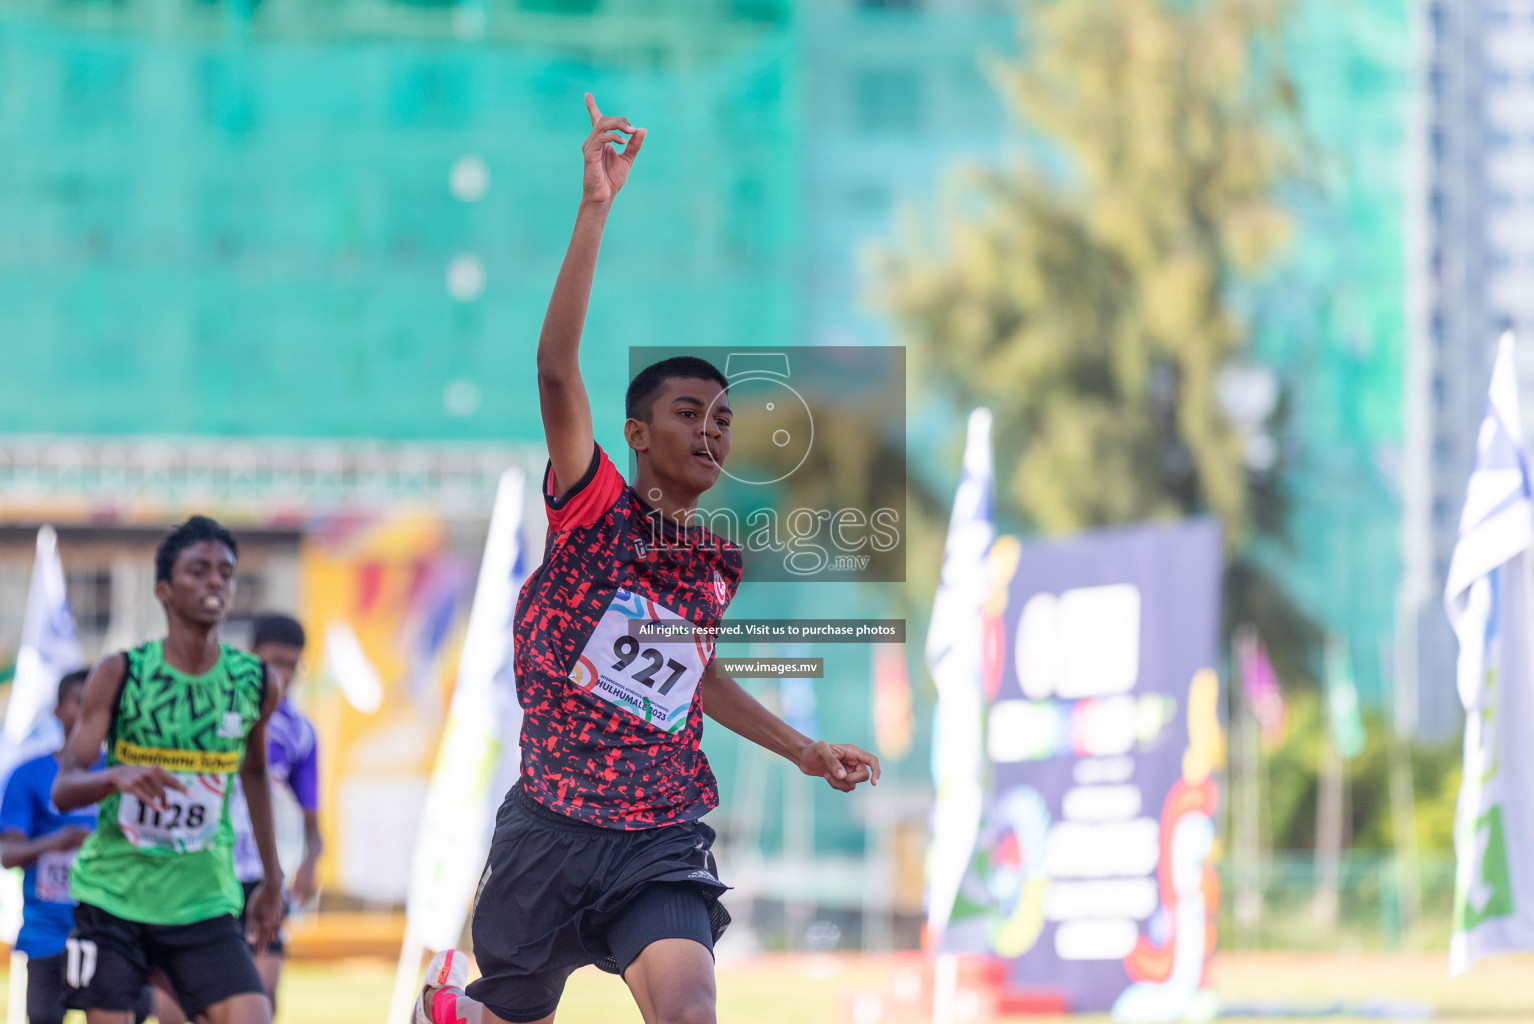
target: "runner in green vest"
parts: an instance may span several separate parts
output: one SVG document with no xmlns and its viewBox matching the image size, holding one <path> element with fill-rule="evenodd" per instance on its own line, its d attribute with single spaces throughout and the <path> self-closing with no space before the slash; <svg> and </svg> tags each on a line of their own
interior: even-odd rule
<svg viewBox="0 0 1534 1024">
<path fill-rule="evenodd" d="M 167 614 L 168 637 L 102 659 L 88 678 L 81 716 L 67 741 L 51 796 L 61 811 L 100 802 L 98 830 L 83 845 L 72 868 L 71 893 L 79 902 L 66 948 L 67 1005 L 86 1011 L 88 1024 L 130 1024 L 134 1002 L 150 973 L 162 972 L 189 1018 L 215 1024 L 271 1024 L 271 1007 L 247 941 L 263 947 L 276 934 L 282 910 L 282 879 L 276 853 L 267 770 L 266 722 L 281 698 L 281 680 L 255 657 L 219 643 L 219 629 L 234 596 L 237 544 L 230 533 L 210 518 L 195 516 L 171 532 L 157 550 L 155 592 Z M 237 924 L 243 892 L 233 872 L 228 797 L 237 771 L 244 788 L 265 877 L 250 899 L 248 935 Z M 106 743 L 105 768 L 90 769 Z"/>
</svg>

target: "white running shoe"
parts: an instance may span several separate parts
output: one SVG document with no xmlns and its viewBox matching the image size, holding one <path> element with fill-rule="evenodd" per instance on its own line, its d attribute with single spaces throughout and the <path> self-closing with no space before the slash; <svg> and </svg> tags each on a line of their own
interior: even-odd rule
<svg viewBox="0 0 1534 1024">
<path fill-rule="evenodd" d="M 421 995 L 416 1001 L 412 1017 L 412 1024 L 436 1024 L 432 1015 L 432 1002 L 441 989 L 456 989 L 460 994 L 468 981 L 468 969 L 467 958 L 462 952 L 455 949 L 447 949 L 437 954 L 428 965 Z"/>
</svg>

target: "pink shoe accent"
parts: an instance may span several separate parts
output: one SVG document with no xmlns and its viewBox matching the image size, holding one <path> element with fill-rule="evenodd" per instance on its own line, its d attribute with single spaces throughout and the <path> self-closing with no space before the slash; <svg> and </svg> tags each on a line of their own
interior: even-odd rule
<svg viewBox="0 0 1534 1024">
<path fill-rule="evenodd" d="M 450 989 L 439 989 L 432 997 L 432 1016 L 433 1024 L 466 1024 L 466 1021 L 457 1015 L 457 999 L 461 993 Z M 445 970 L 442 977 L 446 977 Z"/>
<path fill-rule="evenodd" d="M 438 977 L 436 984 L 440 986 L 446 985 L 451 973 L 453 958 L 456 954 L 456 950 L 448 950 Z"/>
</svg>

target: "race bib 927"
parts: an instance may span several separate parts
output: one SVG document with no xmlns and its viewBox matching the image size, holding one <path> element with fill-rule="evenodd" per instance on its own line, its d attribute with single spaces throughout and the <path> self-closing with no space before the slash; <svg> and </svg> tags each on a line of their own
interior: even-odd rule
<svg viewBox="0 0 1534 1024">
<path fill-rule="evenodd" d="M 675 733 L 685 725 L 694 693 L 712 656 L 713 644 L 703 642 L 688 628 L 689 639 L 679 642 L 653 642 L 632 636 L 632 625 L 644 621 L 678 623 L 692 628 L 692 624 L 671 609 L 623 589 L 617 591 L 570 673 L 571 680 L 583 689 L 619 707 L 662 732 Z"/>
<path fill-rule="evenodd" d="M 184 853 L 198 852 L 206 848 L 215 836 L 222 819 L 225 793 L 231 777 L 224 775 L 172 773 L 188 789 L 187 794 L 167 789 L 165 808 L 157 809 L 144 803 L 132 794 L 122 793 L 119 806 L 118 824 L 125 837 L 137 848 Z"/>
</svg>

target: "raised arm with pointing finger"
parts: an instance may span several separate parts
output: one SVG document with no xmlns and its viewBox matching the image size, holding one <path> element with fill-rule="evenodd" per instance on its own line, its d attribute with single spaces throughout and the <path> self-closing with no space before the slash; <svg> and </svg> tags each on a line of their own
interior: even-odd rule
<svg viewBox="0 0 1534 1024">
<path fill-rule="evenodd" d="M 644 141 L 645 129 L 632 126 L 625 117 L 602 115 L 589 92 L 584 96 L 593 129 L 583 145 L 584 171 L 582 194 L 572 238 L 556 281 L 540 335 L 537 356 L 537 373 L 542 419 L 558 493 L 564 493 L 581 478 L 592 461 L 594 440 L 591 409 L 579 368 L 579 348 L 604 227 L 614 197 L 621 190 Z"/>
</svg>

